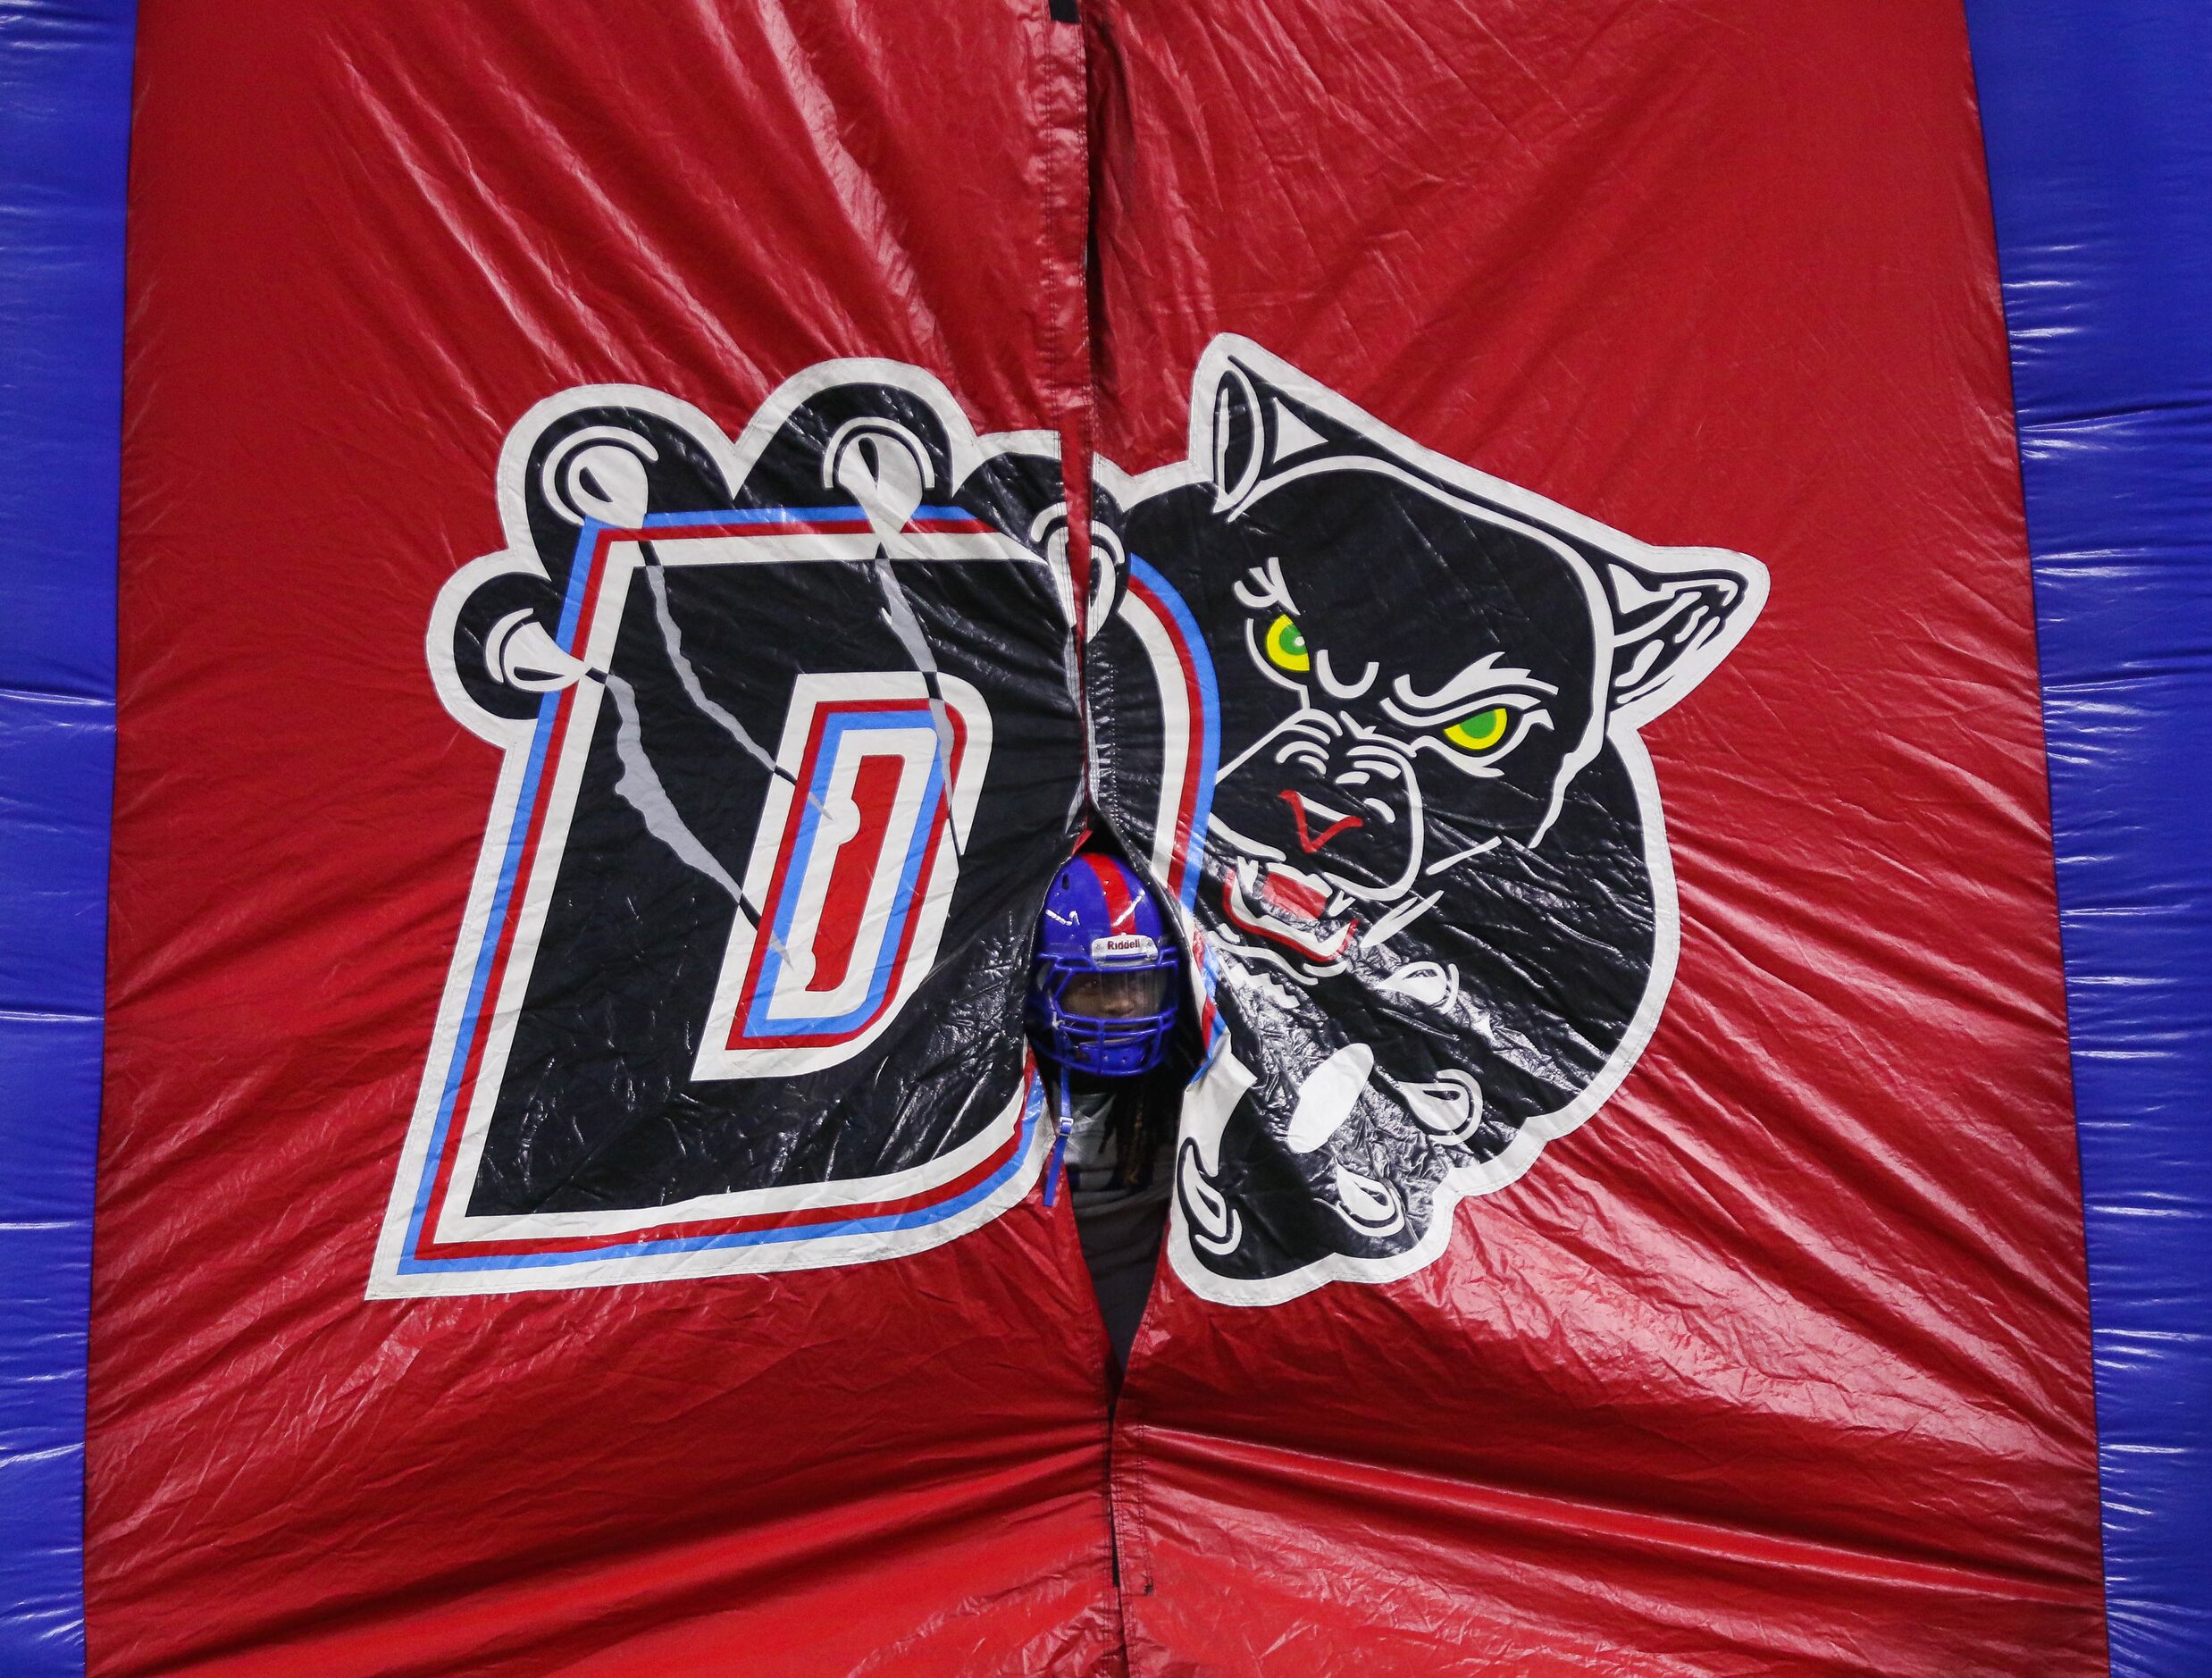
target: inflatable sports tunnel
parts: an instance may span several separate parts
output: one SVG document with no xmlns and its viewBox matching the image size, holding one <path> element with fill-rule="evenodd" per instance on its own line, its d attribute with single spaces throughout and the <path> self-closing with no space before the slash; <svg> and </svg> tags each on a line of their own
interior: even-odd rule
<svg viewBox="0 0 2212 1678">
<path fill-rule="evenodd" d="M 30 1678 L 707 1678 L 710 1675 L 2205 1678 L 2212 1646 L 2212 10 L 2191 0 L 0 0 L 0 1673 Z M 1024 1028 L 1046 894 L 1073 857 L 1104 855 L 1087 961 L 1152 962 L 1177 1035 L 1119 1186 L 1150 1207 L 1126 1360 L 1109 1338 L 1077 1114 L 1107 1112 Z"/>
</svg>

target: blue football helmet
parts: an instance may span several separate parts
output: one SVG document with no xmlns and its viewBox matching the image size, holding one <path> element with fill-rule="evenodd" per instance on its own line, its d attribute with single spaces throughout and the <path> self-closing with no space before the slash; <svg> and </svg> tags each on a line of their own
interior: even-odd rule
<svg viewBox="0 0 2212 1678">
<path fill-rule="evenodd" d="M 1024 1016 L 1039 1058 L 1065 1070 L 1108 1078 L 1131 1077 L 1156 1068 L 1167 1053 L 1180 1006 L 1177 952 L 1165 915 L 1141 877 L 1115 855 L 1085 849 L 1064 865 L 1047 893 Z"/>
</svg>

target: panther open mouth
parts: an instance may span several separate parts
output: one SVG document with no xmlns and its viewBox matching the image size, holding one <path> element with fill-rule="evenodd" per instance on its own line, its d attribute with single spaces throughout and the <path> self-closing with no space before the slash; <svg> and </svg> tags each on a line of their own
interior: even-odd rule
<svg viewBox="0 0 2212 1678">
<path fill-rule="evenodd" d="M 1350 909 L 1334 917 L 1328 912 L 1333 899 L 1341 898 L 1325 881 L 1284 864 L 1247 858 L 1240 859 L 1223 887 L 1223 908 L 1227 921 L 1240 931 L 1283 949 L 1304 962 L 1320 967 L 1332 967 L 1345 961 L 1361 923 Z"/>
</svg>

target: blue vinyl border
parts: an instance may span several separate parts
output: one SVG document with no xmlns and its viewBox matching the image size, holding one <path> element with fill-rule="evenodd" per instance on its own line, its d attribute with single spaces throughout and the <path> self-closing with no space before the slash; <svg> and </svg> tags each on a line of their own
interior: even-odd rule
<svg viewBox="0 0 2212 1678">
<path fill-rule="evenodd" d="M 2197 1678 L 2212 1672 L 2212 4 L 2204 0 L 1967 0 L 2008 321 L 2035 590 L 2089 1254 L 2112 1671 L 2130 1678 Z"/>
<path fill-rule="evenodd" d="M 86 1361 L 95 1158 L 100 1087 L 114 705 L 114 650 L 126 154 L 135 18 L 132 0 L 0 0 L 0 1670 L 19 1678 L 83 1670 L 82 1512 Z"/>
</svg>

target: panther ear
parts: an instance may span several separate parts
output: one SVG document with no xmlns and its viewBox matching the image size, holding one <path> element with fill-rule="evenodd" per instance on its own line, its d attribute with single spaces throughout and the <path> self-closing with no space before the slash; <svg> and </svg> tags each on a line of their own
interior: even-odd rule
<svg viewBox="0 0 2212 1678">
<path fill-rule="evenodd" d="M 1725 656 L 1748 628 L 1765 598 L 1765 567 L 1745 556 L 1718 550 L 1686 550 L 1667 553 L 1664 566 L 1631 563 L 1610 555 L 1601 560 L 1613 616 L 1612 707 L 1638 726 L 1684 698 Z"/>
<path fill-rule="evenodd" d="M 1216 353 L 1202 365 L 1200 387 L 1194 394 L 1197 413 L 1208 418 L 1210 448 L 1202 457 L 1210 464 L 1216 512 L 1234 516 L 1269 481 L 1284 469 L 1335 453 L 1372 452 L 1371 448 L 1338 420 L 1286 391 L 1259 367 L 1239 355 Z"/>
</svg>

